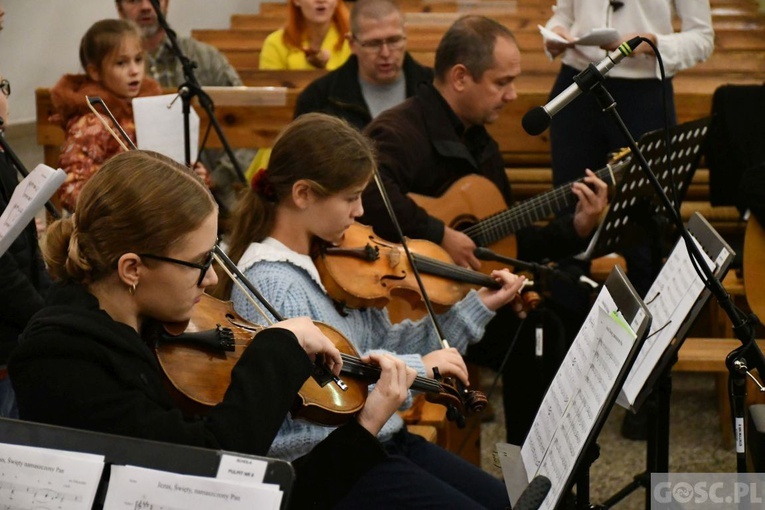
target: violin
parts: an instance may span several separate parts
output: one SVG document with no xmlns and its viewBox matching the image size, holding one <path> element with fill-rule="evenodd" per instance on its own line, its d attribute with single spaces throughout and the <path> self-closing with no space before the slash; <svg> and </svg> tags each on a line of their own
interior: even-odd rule
<svg viewBox="0 0 765 510">
<path fill-rule="evenodd" d="M 222 401 L 231 381 L 231 372 L 244 351 L 264 327 L 249 322 L 238 314 L 230 301 L 222 301 L 204 293 L 201 300 L 194 308 L 188 324 L 156 324 L 147 335 L 166 378 L 166 385 L 181 409 L 190 414 L 205 414 L 207 410 Z M 379 378 L 380 368 L 361 361 L 354 346 L 337 330 L 326 324 L 314 322 L 341 352 L 343 363 L 341 374 L 348 377 L 336 377 L 317 360 L 313 374 L 305 382 L 299 391 L 291 412 L 292 416 L 324 425 L 337 426 L 347 422 L 363 408 L 367 397 L 368 385 Z M 450 416 L 463 416 L 480 412 L 487 406 L 486 396 L 479 392 L 460 389 L 447 382 L 418 376 L 410 388 L 426 393 L 426 400 L 448 407 Z"/>
<path fill-rule="evenodd" d="M 321 280 L 331 298 L 349 308 L 386 307 L 393 298 L 402 298 L 415 310 L 422 309 L 422 296 L 411 266 L 402 245 L 387 241 L 375 235 L 371 227 L 354 222 L 346 232 L 339 246 L 319 242 L 314 245 L 312 255 Z M 442 313 L 462 299 L 472 287 L 476 285 L 493 289 L 500 289 L 502 285 L 488 275 L 455 265 L 450 255 L 439 245 L 430 241 L 407 239 L 407 244 L 436 313 Z M 525 309 L 535 309 L 541 298 L 536 292 L 526 291 L 522 295 Z"/>
</svg>

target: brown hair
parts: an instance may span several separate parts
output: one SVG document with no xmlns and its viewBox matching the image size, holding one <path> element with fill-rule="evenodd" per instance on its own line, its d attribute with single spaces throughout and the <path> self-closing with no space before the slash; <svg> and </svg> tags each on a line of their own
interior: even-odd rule
<svg viewBox="0 0 765 510">
<path fill-rule="evenodd" d="M 361 17 L 379 20 L 393 13 L 398 13 L 401 19 L 402 26 L 404 23 L 404 17 L 396 0 L 356 0 L 351 10 L 350 19 L 350 29 L 353 36 L 357 36 L 359 31 L 358 21 Z"/>
<path fill-rule="evenodd" d="M 107 161 L 82 189 L 73 216 L 53 223 L 48 231 L 43 252 L 51 274 L 56 278 L 87 284 L 100 280 L 114 271 L 119 257 L 126 253 L 145 253 L 166 254 L 182 237 L 199 227 L 217 207 L 209 191 L 198 176 L 183 166 L 156 152 L 135 150 L 119 154 Z"/>
<path fill-rule="evenodd" d="M 295 4 L 293 0 L 288 0 L 288 21 L 283 34 L 283 42 L 287 45 L 299 49 L 303 49 L 303 38 L 306 32 L 306 22 L 301 9 Z M 334 48 L 336 51 L 341 49 L 345 41 L 344 35 L 349 32 L 349 12 L 347 7 L 343 0 L 337 0 L 337 4 L 332 17 L 332 23 L 340 35 L 340 37 Z"/>
<path fill-rule="evenodd" d="M 434 69 L 434 74 L 439 81 L 444 81 L 450 69 L 454 66 L 460 64 L 464 64 L 474 81 L 480 81 L 484 72 L 494 66 L 494 48 L 498 37 L 505 37 L 517 45 L 516 39 L 510 30 L 493 19 L 477 15 L 467 15 L 461 17 L 452 24 L 442 38 L 436 50 Z"/>
<path fill-rule="evenodd" d="M 79 51 L 79 57 L 82 67 L 87 71 L 88 65 L 92 65 L 100 70 L 103 60 L 116 49 L 118 48 L 124 38 L 129 35 L 134 35 L 140 43 L 142 36 L 140 29 L 133 21 L 118 19 L 106 19 L 94 23 L 86 32 L 81 40 Z"/>
<path fill-rule="evenodd" d="M 310 113 L 300 116 L 282 131 L 275 142 L 268 165 L 265 175 L 256 175 L 253 179 L 257 192 L 250 187 L 241 194 L 232 217 L 229 239 L 229 256 L 234 262 L 238 261 L 252 242 L 259 242 L 268 236 L 273 228 L 277 206 L 280 201 L 290 198 L 294 183 L 302 179 L 310 181 L 315 192 L 322 196 L 330 196 L 355 185 L 368 182 L 375 168 L 375 154 L 372 142 L 344 120 L 321 113 Z M 230 290 L 231 284 L 227 281 L 225 292 Z"/>
</svg>

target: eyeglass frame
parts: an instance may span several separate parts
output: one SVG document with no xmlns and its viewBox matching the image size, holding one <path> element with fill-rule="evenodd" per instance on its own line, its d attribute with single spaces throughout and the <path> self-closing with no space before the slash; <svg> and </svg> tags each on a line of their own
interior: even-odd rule
<svg viewBox="0 0 765 510">
<path fill-rule="evenodd" d="M 197 286 L 201 286 L 204 279 L 214 260 L 214 249 L 209 252 L 208 257 L 204 264 L 199 264 L 169 257 L 145 253 L 138 254 L 139 257 L 144 257 L 155 260 L 173 263 L 184 266 L 199 269 L 200 271 L 200 276 L 197 282 Z"/>
<path fill-rule="evenodd" d="M 0 92 L 2 92 L 8 98 L 11 94 L 11 87 L 10 83 L 8 79 L 3 78 L 0 82 Z"/>
<path fill-rule="evenodd" d="M 407 41 L 407 36 L 404 34 L 393 36 L 383 39 L 375 39 L 364 41 L 358 38 L 356 34 L 352 34 L 352 38 L 362 48 L 367 51 L 374 52 L 380 52 L 384 46 L 387 46 L 390 51 L 397 51 L 403 48 L 403 43 Z"/>
</svg>

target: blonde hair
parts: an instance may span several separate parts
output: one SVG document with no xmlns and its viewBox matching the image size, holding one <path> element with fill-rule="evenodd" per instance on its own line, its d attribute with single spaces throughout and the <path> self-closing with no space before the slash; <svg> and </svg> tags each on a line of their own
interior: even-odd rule
<svg viewBox="0 0 765 510">
<path fill-rule="evenodd" d="M 279 202 L 291 197 L 293 184 L 299 180 L 309 180 L 314 191 L 321 196 L 329 196 L 369 180 L 375 169 L 375 152 L 372 142 L 344 120 L 321 113 L 310 113 L 301 116 L 287 126 L 280 134 L 275 143 L 264 175 L 255 175 L 252 183 L 258 183 L 256 191 L 252 186 L 241 194 L 231 219 L 232 228 L 229 237 L 229 257 L 237 262 L 251 243 L 261 241 L 270 234 L 274 224 L 276 211 Z M 230 282 L 225 284 L 230 290 Z"/>
<path fill-rule="evenodd" d="M 135 150 L 119 154 L 107 161 L 82 189 L 73 216 L 53 223 L 48 231 L 43 252 L 50 271 L 54 278 L 88 284 L 99 280 L 115 271 L 118 260 L 125 252 L 166 254 L 182 237 L 199 227 L 217 207 L 209 191 L 198 176 L 183 166 L 156 152 Z"/>
</svg>

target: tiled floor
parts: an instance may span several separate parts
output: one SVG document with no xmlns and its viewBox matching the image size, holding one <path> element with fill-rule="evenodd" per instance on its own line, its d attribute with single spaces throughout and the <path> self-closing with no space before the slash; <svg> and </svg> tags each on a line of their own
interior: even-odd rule
<svg viewBox="0 0 765 510">
<path fill-rule="evenodd" d="M 736 472 L 736 451 L 724 448 L 718 422 L 715 387 L 712 375 L 683 373 L 674 375 L 671 410 L 670 469 L 674 473 L 691 472 Z M 644 471 L 646 442 L 626 440 L 620 436 L 620 427 L 625 410 L 617 406 L 612 411 L 599 437 L 598 443 L 601 449 L 600 458 L 592 465 L 590 489 L 592 502 L 598 504 L 603 502 L 633 480 L 633 476 Z M 504 441 L 504 421 L 501 397 L 492 395 L 491 399 L 496 415 L 494 420 L 483 424 L 481 437 L 482 445 L 482 467 L 501 478 L 501 470 L 494 465 L 493 453 L 497 442 Z M 645 491 L 640 488 L 614 507 L 621 510 L 643 510 L 644 506 Z"/>
</svg>

